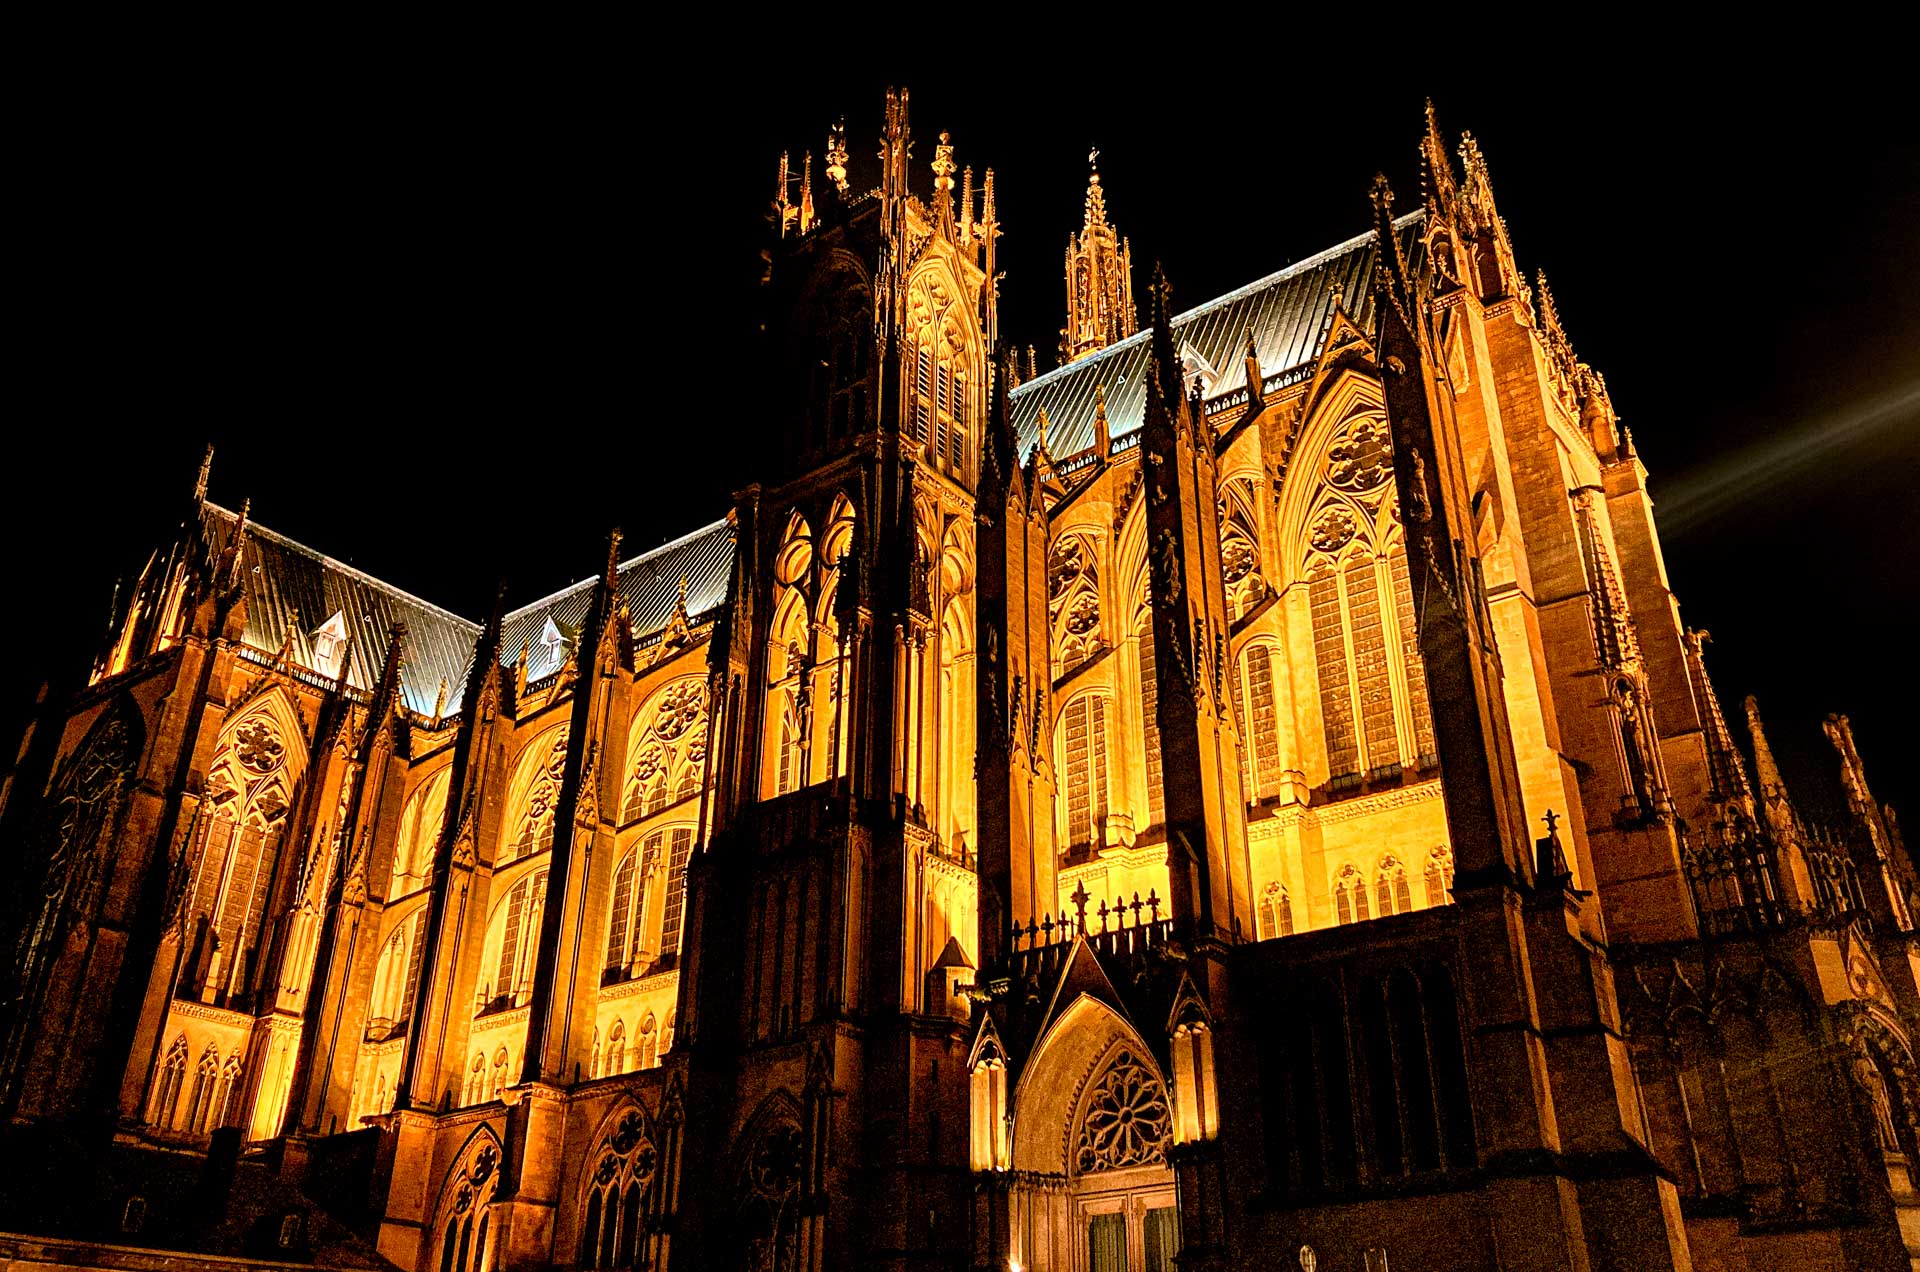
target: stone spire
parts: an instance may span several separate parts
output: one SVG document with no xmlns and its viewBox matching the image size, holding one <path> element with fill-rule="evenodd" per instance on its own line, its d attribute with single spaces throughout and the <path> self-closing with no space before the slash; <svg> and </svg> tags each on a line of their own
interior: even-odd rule
<svg viewBox="0 0 1920 1272">
<path fill-rule="evenodd" d="M 1756 698 L 1749 694 L 1744 703 L 1755 764 L 1754 776 L 1765 821 L 1777 839 L 1796 839 L 1796 820 L 1784 781 L 1763 728 Z"/>
<path fill-rule="evenodd" d="M 1071 236 L 1066 257 L 1067 314 L 1061 340 L 1062 363 L 1082 358 L 1136 333 L 1139 324 L 1132 291 L 1130 246 L 1109 223 L 1097 161 L 1098 149 L 1089 153 L 1090 173 L 1081 232 Z"/>
<path fill-rule="evenodd" d="M 1711 797 L 1718 803 L 1740 805 L 1749 817 L 1754 816 L 1753 797 L 1744 762 L 1735 746 L 1716 693 L 1704 666 L 1703 647 L 1711 638 L 1705 630 L 1689 630 L 1685 633 L 1686 663 L 1696 705 L 1703 721 L 1707 747 Z"/>
</svg>

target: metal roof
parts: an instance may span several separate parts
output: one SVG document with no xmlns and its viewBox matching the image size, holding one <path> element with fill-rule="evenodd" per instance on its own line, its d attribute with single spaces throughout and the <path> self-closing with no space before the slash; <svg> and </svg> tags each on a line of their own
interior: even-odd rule
<svg viewBox="0 0 1920 1272">
<path fill-rule="evenodd" d="M 404 620 L 408 634 L 401 679 L 405 703 L 416 712 L 432 715 L 443 677 L 448 687 L 447 711 L 453 711 L 480 631 L 479 625 L 383 582 L 249 520 L 245 548 L 246 627 L 242 640 L 254 649 L 273 655 L 288 641 L 290 661 L 303 667 L 313 667 L 312 635 L 336 612 L 342 613 L 350 637 L 348 685 L 369 692 L 379 676 L 391 624 Z M 206 513 L 231 525 L 237 518 L 234 512 L 208 503 Z"/>
<path fill-rule="evenodd" d="M 695 619 L 719 607 L 726 599 L 733 556 L 733 537 L 724 518 L 621 564 L 618 568 L 620 594 L 626 603 L 636 643 L 643 644 L 670 625 L 678 604 L 681 581 L 686 580 L 688 614 Z M 529 679 L 538 679 L 558 669 L 565 652 L 551 655 L 544 652 L 541 635 L 549 618 L 569 642 L 585 620 L 596 578 L 588 578 L 508 614 L 504 620 L 501 658 L 509 664 L 517 660 L 523 647 L 531 646 Z"/>
<path fill-rule="evenodd" d="M 338 611 L 352 636 L 347 681 L 352 688 L 370 692 L 379 674 L 388 630 L 396 620 L 407 623 L 408 637 L 402 669 L 402 693 L 408 708 L 431 716 L 445 682 L 444 714 L 457 712 L 481 625 L 405 592 L 249 520 L 245 550 L 247 615 L 244 643 L 257 651 L 275 655 L 287 641 L 292 664 L 313 667 L 312 635 Z M 637 642 L 645 643 L 672 623 L 684 577 L 689 615 L 697 619 L 720 606 L 726 597 L 734 550 L 728 523 L 722 519 L 619 565 L 618 576 Z M 505 615 L 501 648 L 502 662 L 511 665 L 527 642 L 535 646 L 529 678 L 539 678 L 557 669 L 565 651 L 542 644 L 541 635 L 550 620 L 569 640 L 584 620 L 595 580 L 590 578 Z M 237 518 L 233 511 L 207 504 L 207 515 L 230 526 Z"/>
<path fill-rule="evenodd" d="M 1245 348 L 1249 329 L 1267 382 L 1310 363 L 1317 357 L 1333 311 L 1333 288 L 1340 287 L 1346 314 L 1365 330 L 1371 325 L 1373 309 L 1371 278 L 1376 242 L 1371 231 L 1174 317 L 1174 334 L 1184 358 L 1199 357 L 1218 376 L 1203 390 L 1209 399 L 1246 387 Z M 1023 457 L 1038 440 L 1040 410 L 1047 412 L 1049 454 L 1065 460 L 1094 444 L 1096 389 L 1105 388 L 1109 435 L 1116 440 L 1137 431 L 1143 422 L 1151 330 L 1144 330 L 1101 351 L 1019 385 L 1008 397 Z M 1412 265 L 1417 266 L 1422 247 L 1417 229 L 1424 213 L 1416 211 L 1393 222 Z"/>
</svg>

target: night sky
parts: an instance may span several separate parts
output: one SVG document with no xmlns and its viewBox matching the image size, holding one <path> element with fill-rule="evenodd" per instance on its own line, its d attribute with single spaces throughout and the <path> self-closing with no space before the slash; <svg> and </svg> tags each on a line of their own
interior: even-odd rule
<svg viewBox="0 0 1920 1272">
<path fill-rule="evenodd" d="M 1448 138 L 1477 134 L 1523 271 L 1546 269 L 1577 354 L 1600 369 L 1650 471 L 1670 571 L 1687 623 L 1713 631 L 1709 661 L 1737 730 L 1743 696 L 1759 694 L 1773 742 L 1817 805 L 1836 765 L 1816 723 L 1830 709 L 1851 714 L 1877 794 L 1920 812 L 1913 746 L 1920 441 L 1920 150 L 1900 83 L 1866 72 L 1813 82 L 1696 48 L 1584 69 L 1520 58 L 1462 76 L 1435 53 L 1393 66 L 1252 67 L 1177 53 L 1164 68 L 1033 58 L 967 74 L 846 55 L 874 72 L 835 74 L 796 47 L 705 64 L 694 41 L 644 55 L 512 47 L 472 60 L 426 51 L 294 66 L 276 56 L 132 75 L 123 60 L 81 60 L 27 113 L 9 201 L 32 228 L 13 237 L 17 314 L 5 527 L 12 548 L 0 711 L 10 742 L 42 676 L 92 657 L 116 574 L 134 572 L 180 514 L 204 442 L 217 444 L 211 496 L 321 550 L 476 619 L 504 574 L 518 604 L 593 572 L 614 523 L 638 552 L 721 514 L 739 472 L 726 440 L 756 369 L 757 259 L 780 151 L 820 150 L 830 122 L 847 116 L 855 187 L 872 186 L 884 86 L 911 87 L 916 182 L 927 188 L 937 132 L 952 129 L 958 163 L 996 168 L 1003 233 L 1003 332 L 1051 362 L 1064 305 L 1061 253 L 1080 220 L 1088 147 L 1098 145 L 1109 211 L 1145 272 L 1162 260 L 1182 310 L 1364 230 L 1375 170 L 1414 208 L 1422 102 L 1431 95 Z"/>
</svg>

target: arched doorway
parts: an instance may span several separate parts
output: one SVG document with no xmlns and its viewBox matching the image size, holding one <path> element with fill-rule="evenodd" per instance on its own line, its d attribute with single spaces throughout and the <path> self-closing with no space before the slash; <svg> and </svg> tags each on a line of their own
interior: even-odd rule
<svg viewBox="0 0 1920 1272">
<path fill-rule="evenodd" d="M 1175 1129 L 1165 1080 L 1150 1048 L 1125 1019 L 1108 1004 L 1083 994 L 1054 1019 L 1021 1075 L 1014 1101 L 1012 1166 L 1022 1179 L 1011 1195 L 1012 1257 L 1021 1267 L 1072 1272 L 1173 1272 L 1179 1240 L 1174 1173 L 1166 1160 Z"/>
<path fill-rule="evenodd" d="M 1069 1145 L 1073 1224 L 1085 1257 L 1084 1272 L 1172 1272 L 1179 1245 L 1176 1195 L 1165 1152 L 1172 1142 L 1172 1119 L 1167 1094 L 1153 1061 L 1123 1040 L 1114 1042 L 1092 1072 L 1096 1075 L 1082 1095 Z"/>
</svg>

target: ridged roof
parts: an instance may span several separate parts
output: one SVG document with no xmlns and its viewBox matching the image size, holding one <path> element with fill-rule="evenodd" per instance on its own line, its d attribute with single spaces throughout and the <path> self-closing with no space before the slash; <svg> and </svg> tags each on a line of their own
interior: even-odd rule
<svg viewBox="0 0 1920 1272">
<path fill-rule="evenodd" d="M 627 606 L 636 643 L 645 644 L 672 622 L 683 577 L 686 581 L 688 614 L 696 619 L 720 606 L 726 600 L 734 543 L 726 519 L 721 519 L 618 566 L 620 593 Z M 563 637 L 570 641 L 586 617 L 596 579 L 590 577 L 508 614 L 503 624 L 502 659 L 509 664 L 517 660 L 523 647 L 531 645 L 529 679 L 537 679 L 557 670 L 565 655 L 554 657 L 543 648 L 542 639 L 549 618 Z"/>
<path fill-rule="evenodd" d="M 371 691 L 380 671 L 388 631 L 396 620 L 407 623 L 408 636 L 401 678 L 405 704 L 418 713 L 432 715 L 445 683 L 444 714 L 456 713 L 482 625 L 423 600 L 250 520 L 247 527 L 245 575 L 247 614 L 244 644 L 272 656 L 288 641 L 290 662 L 304 668 L 313 666 L 312 634 L 338 611 L 352 636 L 347 681 L 354 690 Z M 636 640 L 645 645 L 671 624 L 684 577 L 689 614 L 697 620 L 725 601 L 732 559 L 732 538 L 724 519 L 620 564 L 618 575 Z M 510 666 L 527 642 L 534 647 L 529 676 L 536 679 L 557 669 L 564 654 L 550 658 L 540 639 L 549 619 L 569 641 L 585 617 L 595 580 L 587 579 L 506 615 L 503 625 L 501 659 Z M 207 504 L 207 517 L 230 527 L 237 518 L 233 511 Z"/>
<path fill-rule="evenodd" d="M 401 677 L 405 703 L 416 712 L 432 714 L 443 677 L 448 684 L 449 712 L 453 710 L 480 631 L 480 626 L 251 521 L 247 525 L 244 586 L 247 599 L 245 645 L 275 655 L 290 636 L 289 661 L 307 668 L 314 664 L 311 635 L 336 612 L 342 613 L 351 639 L 348 684 L 369 692 L 379 676 L 391 624 L 404 620 L 409 631 Z M 238 518 L 232 511 L 208 504 L 207 515 L 230 526 Z"/>
<path fill-rule="evenodd" d="M 1375 237 L 1370 231 L 1175 317 L 1174 336 L 1184 358 L 1200 357 L 1215 375 L 1204 391 L 1210 399 L 1244 388 L 1247 331 L 1252 330 L 1264 380 L 1270 384 L 1316 359 L 1333 310 L 1332 288 L 1339 285 L 1346 314 L 1366 330 L 1374 313 L 1371 279 L 1375 255 Z M 1097 353 L 1027 381 L 1008 394 L 1023 457 L 1038 440 L 1038 415 L 1044 407 L 1048 420 L 1048 452 L 1061 460 L 1094 444 L 1096 390 L 1105 387 L 1109 435 L 1115 441 L 1137 431 L 1143 423 L 1150 331 L 1146 329 Z M 1417 211 L 1394 221 L 1411 266 L 1417 268 L 1422 251 L 1418 229 L 1423 213 Z"/>
</svg>

